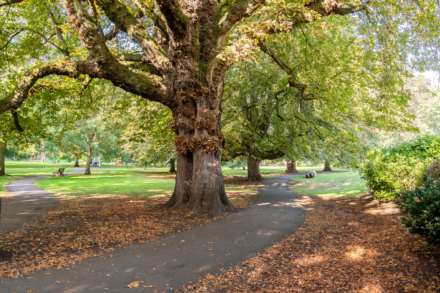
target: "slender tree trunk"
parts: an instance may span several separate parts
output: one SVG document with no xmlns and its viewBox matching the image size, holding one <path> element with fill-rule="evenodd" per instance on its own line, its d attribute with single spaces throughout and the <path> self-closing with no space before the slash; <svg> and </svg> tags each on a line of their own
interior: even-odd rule
<svg viewBox="0 0 440 293">
<path fill-rule="evenodd" d="M 175 158 L 172 158 L 169 160 L 170 168 L 169 172 L 172 173 L 176 173 L 175 162 Z"/>
<path fill-rule="evenodd" d="M 324 164 L 324 168 L 323 171 L 327 172 L 331 172 L 332 170 L 330 163 L 328 160 L 325 160 Z"/>
<path fill-rule="evenodd" d="M 75 160 L 74 167 L 76 168 L 80 167 L 79 163 L 79 159 L 77 157 Z"/>
<path fill-rule="evenodd" d="M 88 148 L 87 159 L 85 169 L 84 175 L 91 175 L 91 168 L 93 157 L 93 149 L 92 145 L 89 145 Z"/>
<path fill-rule="evenodd" d="M 258 181 L 262 179 L 262 178 L 259 167 L 260 161 L 252 156 L 248 156 L 247 163 L 248 182 L 249 181 Z"/>
<path fill-rule="evenodd" d="M 0 176 L 4 176 L 6 175 L 5 164 L 6 142 L 0 141 Z"/>
<path fill-rule="evenodd" d="M 296 161 L 294 160 L 288 160 L 286 164 L 286 173 L 293 174 L 298 173 L 298 171 L 296 165 Z"/>
</svg>

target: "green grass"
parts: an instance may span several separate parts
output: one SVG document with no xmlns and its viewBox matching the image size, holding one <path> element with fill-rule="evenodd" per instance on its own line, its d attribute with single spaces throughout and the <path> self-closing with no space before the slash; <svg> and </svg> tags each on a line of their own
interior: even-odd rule
<svg viewBox="0 0 440 293">
<path fill-rule="evenodd" d="M 37 183 L 40 187 L 57 193 L 66 194 L 77 196 L 90 195 L 118 195 L 141 196 L 147 196 L 168 193 L 174 188 L 174 179 L 170 178 L 165 178 L 155 177 L 146 173 L 137 172 L 126 169 L 125 173 L 121 172 L 108 173 L 99 173 L 92 176 L 86 176 L 82 175 L 61 177 L 53 177 L 41 180 Z"/>
<path fill-rule="evenodd" d="M 275 174 L 280 174 L 284 173 L 285 169 L 285 167 L 275 166 L 264 166 L 260 167 L 260 172 L 262 175 Z M 222 167 L 222 171 L 223 175 L 228 176 L 247 176 L 247 170 L 243 170 L 242 168 L 236 168 Z"/>
<path fill-rule="evenodd" d="M 49 175 L 56 171 L 58 168 L 63 167 L 67 168 L 72 166 L 65 164 L 44 163 L 40 162 L 30 162 L 10 161 L 6 161 L 6 174 L 13 176 L 18 176 L 41 175 Z"/>
<path fill-rule="evenodd" d="M 140 196 L 147 196 L 161 194 L 169 194 L 173 189 L 175 184 L 174 179 L 170 177 L 167 168 L 130 168 L 120 167 L 118 168 L 110 168 L 92 169 L 93 176 L 78 175 L 61 177 L 51 177 L 41 180 L 37 184 L 42 188 L 60 194 L 66 194 L 75 196 L 94 195 L 117 195 Z M 223 168 L 224 175 L 235 176 L 246 175 L 246 170 L 238 169 Z M 282 168 L 263 167 L 262 174 L 281 173 Z"/>
<path fill-rule="evenodd" d="M 292 177 L 295 182 L 293 189 L 296 193 L 302 194 L 324 196 L 333 196 L 337 197 L 346 196 L 355 196 L 367 191 L 367 188 L 363 179 L 362 179 L 357 171 L 349 170 L 336 170 L 336 172 L 332 172 L 318 173 L 316 177 L 312 179 L 306 179 L 303 174 L 301 175 L 293 175 Z"/>
<path fill-rule="evenodd" d="M 92 195 L 113 195 L 146 196 L 161 194 L 169 194 L 174 187 L 174 179 L 168 176 L 168 168 L 152 168 L 118 167 L 92 168 L 92 176 L 77 175 L 62 177 L 49 177 L 38 182 L 39 187 L 58 193 L 77 196 Z M 293 188 L 295 192 L 302 194 L 328 196 L 353 196 L 367 191 L 365 184 L 356 171 L 344 170 L 337 170 L 337 172 L 319 173 L 315 179 L 305 179 L 303 175 L 291 175 L 295 182 Z M 11 176 L 0 177 L 0 191 L 3 190 L 5 184 L 17 177 L 31 175 L 50 175 L 60 167 L 65 167 L 68 174 L 72 169 L 71 165 L 33 162 L 7 162 L 7 173 Z M 261 171 L 262 175 L 279 174 L 284 173 L 285 168 L 281 166 L 262 166 Z M 247 171 L 240 168 L 223 167 L 223 174 L 227 176 L 245 176 Z M 313 169 L 311 166 L 298 169 L 304 171 Z"/>
</svg>

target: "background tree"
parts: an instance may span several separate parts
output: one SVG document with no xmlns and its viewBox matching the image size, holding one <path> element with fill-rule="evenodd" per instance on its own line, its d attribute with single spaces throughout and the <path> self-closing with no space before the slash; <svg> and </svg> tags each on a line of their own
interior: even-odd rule
<svg viewBox="0 0 440 293">
<path fill-rule="evenodd" d="M 114 129 L 121 129 L 120 140 L 123 149 L 131 159 L 139 165 L 145 166 L 157 163 L 170 165 L 170 172 L 175 173 L 175 163 L 176 153 L 174 144 L 175 134 L 170 128 L 173 119 L 170 111 L 165 107 L 157 103 L 134 99 L 125 99 L 119 101 L 115 106 L 115 110 L 112 115 L 112 122 Z"/>
</svg>

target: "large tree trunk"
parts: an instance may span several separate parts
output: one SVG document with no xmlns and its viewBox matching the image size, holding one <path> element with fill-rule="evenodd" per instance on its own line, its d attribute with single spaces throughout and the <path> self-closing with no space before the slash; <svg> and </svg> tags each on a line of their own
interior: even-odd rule
<svg viewBox="0 0 440 293">
<path fill-rule="evenodd" d="M 176 173 L 175 162 L 175 158 L 172 158 L 169 160 L 170 168 L 169 172 L 172 173 Z"/>
<path fill-rule="evenodd" d="M 298 172 L 296 165 L 296 161 L 294 160 L 288 160 L 286 164 L 286 173 L 293 174 L 299 173 Z"/>
<path fill-rule="evenodd" d="M 167 204 L 170 207 L 189 207 L 198 211 L 206 211 L 214 215 L 222 212 L 227 208 L 232 206 L 225 192 L 223 175 L 221 174 L 220 154 L 206 152 L 203 148 L 194 152 L 196 153 L 189 152 L 185 154 L 178 154 L 177 158 L 176 181 L 174 192 Z"/>
<path fill-rule="evenodd" d="M 79 159 L 77 157 L 75 160 L 74 166 L 75 168 L 79 168 L 80 167 L 79 163 Z"/>
<path fill-rule="evenodd" d="M 247 169 L 248 177 L 248 181 L 258 181 L 262 179 L 262 177 L 260 171 L 260 166 L 259 168 L 260 161 L 252 156 L 248 156 L 247 163 Z"/>
<path fill-rule="evenodd" d="M 328 160 L 325 160 L 324 164 L 324 168 L 323 171 L 327 172 L 331 172 L 332 170 L 330 163 Z"/>
<path fill-rule="evenodd" d="M 6 146 L 6 142 L 0 141 L 0 176 L 4 176 L 6 175 L 5 164 Z"/>
<path fill-rule="evenodd" d="M 176 134 L 177 167 L 175 188 L 172 196 L 168 203 L 169 206 L 176 207 L 185 206 L 197 211 L 205 211 L 213 215 L 223 212 L 226 208 L 231 206 L 225 192 L 223 176 L 221 170 L 221 153 L 223 145 L 223 139 L 220 129 L 221 110 L 220 103 L 220 93 L 222 84 L 217 83 L 213 85 L 195 73 L 199 69 L 186 71 L 193 63 L 178 59 L 185 62 L 175 67 L 185 71 L 177 75 L 177 79 L 174 83 L 176 100 L 178 101 L 177 107 L 173 109 L 174 123 L 174 130 Z"/>
</svg>

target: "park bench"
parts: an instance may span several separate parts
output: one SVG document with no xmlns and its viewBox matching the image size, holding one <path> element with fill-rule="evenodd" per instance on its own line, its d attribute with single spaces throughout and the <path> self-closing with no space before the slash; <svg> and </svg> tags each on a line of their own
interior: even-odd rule
<svg viewBox="0 0 440 293">
<path fill-rule="evenodd" d="M 65 168 L 60 168 L 55 172 L 52 174 L 57 177 L 61 177 L 64 176 L 64 172 Z"/>
</svg>

